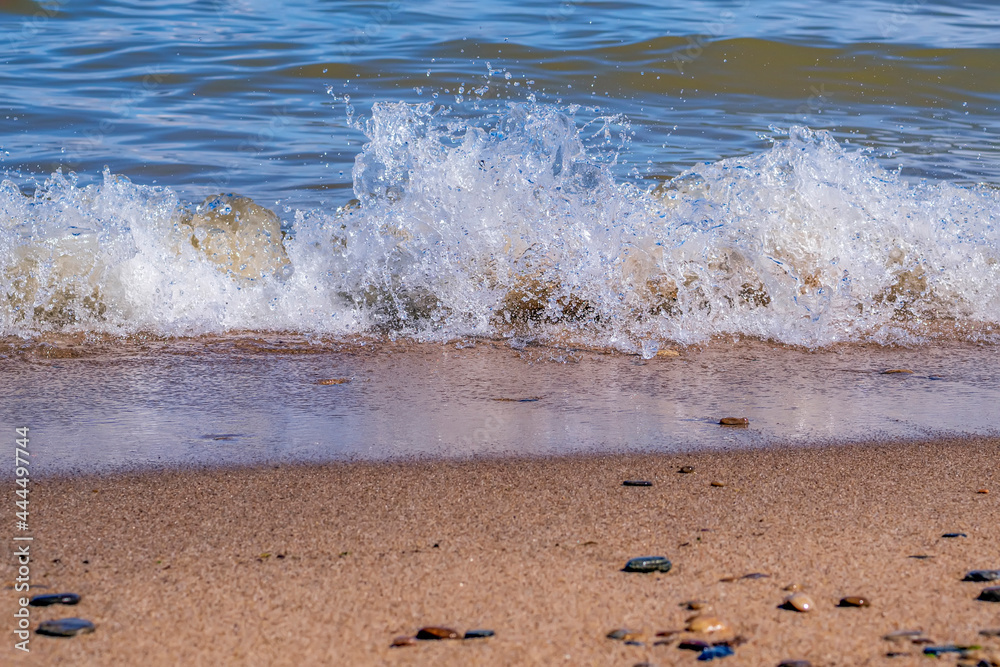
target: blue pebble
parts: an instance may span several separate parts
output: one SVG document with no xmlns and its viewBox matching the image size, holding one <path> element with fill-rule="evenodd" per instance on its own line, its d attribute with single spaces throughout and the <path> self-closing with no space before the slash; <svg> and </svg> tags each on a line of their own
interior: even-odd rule
<svg viewBox="0 0 1000 667">
<path fill-rule="evenodd" d="M 716 645 L 704 649 L 699 655 L 697 659 L 699 661 L 710 661 L 718 658 L 722 658 L 730 656 L 734 654 L 733 650 L 730 646 L 724 645 Z"/>
</svg>

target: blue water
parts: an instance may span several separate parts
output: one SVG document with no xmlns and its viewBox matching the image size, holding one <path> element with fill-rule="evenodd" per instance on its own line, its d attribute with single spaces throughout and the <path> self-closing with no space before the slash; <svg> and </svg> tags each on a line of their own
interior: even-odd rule
<svg viewBox="0 0 1000 667">
<path fill-rule="evenodd" d="M 64 332 L 183 336 L 254 329 L 324 336 L 384 334 L 428 340 L 479 337 L 581 343 L 650 355 L 663 345 L 734 334 L 816 347 L 844 341 L 909 342 L 945 337 L 993 342 L 1000 319 L 998 107 L 1000 103 L 999 14 L 986 2 L 699 2 L 667 7 L 655 2 L 267 2 L 87 2 L 0 1 L 0 166 L 7 176 L 0 196 L 0 335 L 29 338 Z"/>
</svg>

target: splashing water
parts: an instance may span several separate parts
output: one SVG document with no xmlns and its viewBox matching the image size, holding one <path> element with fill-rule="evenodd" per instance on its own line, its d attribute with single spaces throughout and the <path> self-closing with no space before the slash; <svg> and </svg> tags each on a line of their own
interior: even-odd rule
<svg viewBox="0 0 1000 667">
<path fill-rule="evenodd" d="M 239 195 L 215 194 L 197 206 L 185 206 L 170 189 L 141 186 L 106 171 L 100 184 L 81 187 L 72 175 L 54 174 L 27 197 L 11 180 L 0 185 L 0 335 L 30 337 L 53 331 L 190 335 L 252 329 L 330 335 L 381 333 L 430 341 L 475 336 L 595 346 L 652 355 L 665 343 L 689 344 L 720 335 L 753 337 L 813 347 L 851 340 L 899 344 L 943 337 L 996 341 L 1000 318 L 1000 192 L 988 186 L 962 188 L 948 183 L 910 185 L 863 151 L 847 150 L 826 133 L 795 126 L 767 151 L 696 166 L 651 190 L 614 177 L 618 154 L 627 148 L 627 127 L 616 117 L 578 122 L 578 108 L 529 103 L 511 104 L 499 114 L 473 120 L 459 118 L 429 104 L 377 103 L 362 126 L 368 141 L 354 163 L 354 202 L 325 210 L 299 210 L 289 221 Z"/>
</svg>

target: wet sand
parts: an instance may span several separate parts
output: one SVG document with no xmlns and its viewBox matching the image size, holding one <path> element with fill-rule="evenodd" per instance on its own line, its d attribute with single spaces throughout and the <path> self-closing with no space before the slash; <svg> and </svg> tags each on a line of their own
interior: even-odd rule
<svg viewBox="0 0 1000 667">
<path fill-rule="evenodd" d="M 690 613 L 680 603 L 699 598 L 745 642 L 719 665 L 775 665 L 786 659 L 810 660 L 813 665 L 927 664 L 919 645 L 884 641 L 882 635 L 900 629 L 920 629 L 936 643 L 978 644 L 1000 650 L 1000 638 L 979 635 L 983 629 L 1000 628 L 1000 604 L 975 600 L 985 584 L 960 582 L 966 570 L 1000 567 L 1000 439 L 982 438 L 909 444 L 870 443 L 836 447 L 698 453 L 268 466 L 41 479 L 32 491 L 32 593 L 73 591 L 84 596 L 79 606 L 32 609 L 32 621 L 76 615 L 96 622 L 96 633 L 65 640 L 33 635 L 29 657 L 15 652 L 7 629 L 1 661 L 87 665 L 261 664 L 572 665 L 696 664 L 697 652 L 678 649 L 677 640 L 654 647 L 655 632 L 682 628 Z M 491 639 L 430 642 L 390 649 L 393 638 L 429 625 L 495 630 Z M 661 554 L 674 562 L 669 574 L 622 573 L 628 558 Z M 799 613 L 778 608 L 793 582 L 815 601 L 815 611 Z M 643 646 L 631 646 L 604 636 L 620 626 L 643 633 Z M 869 597 L 870 608 L 839 608 L 836 603 L 847 594 Z M 2 615 L 11 625 L 14 592 L 4 593 Z M 9 540 L 2 566 L 5 581 L 14 578 Z M 622 487 L 624 479 L 651 480 L 649 488 Z M 721 579 L 756 572 L 770 577 L 725 582 Z M 889 660 L 888 651 L 910 654 Z M 942 538 L 953 531 L 968 537 Z"/>
</svg>

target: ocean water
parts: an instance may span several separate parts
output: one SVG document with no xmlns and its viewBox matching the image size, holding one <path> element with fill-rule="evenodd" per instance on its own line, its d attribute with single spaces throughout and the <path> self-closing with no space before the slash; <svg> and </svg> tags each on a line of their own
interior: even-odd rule
<svg viewBox="0 0 1000 667">
<path fill-rule="evenodd" d="M 821 348 L 841 343 L 913 344 L 948 340 L 994 345 L 1000 338 L 1000 16 L 987 1 L 854 1 L 820 4 L 789 1 L 619 2 L 309 2 L 305 0 L 128 1 L 8 0 L 0 3 L 0 336 L 12 341 L 56 335 L 189 336 L 286 331 L 323 341 L 359 335 L 418 341 L 492 340 L 609 349 L 652 357 L 659 349 L 729 337 Z"/>
</svg>

